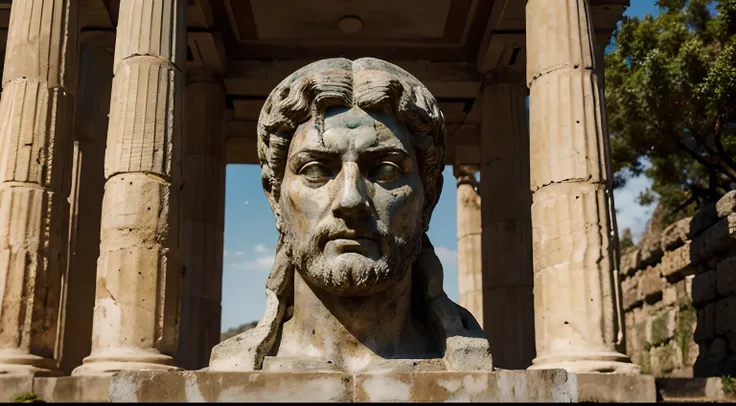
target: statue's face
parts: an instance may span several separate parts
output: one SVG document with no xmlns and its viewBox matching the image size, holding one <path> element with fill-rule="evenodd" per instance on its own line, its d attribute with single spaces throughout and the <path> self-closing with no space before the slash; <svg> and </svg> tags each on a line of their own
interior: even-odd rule
<svg viewBox="0 0 736 406">
<path fill-rule="evenodd" d="M 290 145 L 281 192 L 281 211 L 284 218 L 286 241 L 297 269 L 308 283 L 333 293 L 347 296 L 372 294 L 385 289 L 402 277 L 416 258 L 421 246 L 422 224 L 421 220 L 424 193 L 410 134 L 405 126 L 391 115 L 364 111 L 358 108 L 332 108 L 325 113 L 323 134 L 321 138 L 313 120 L 303 124 L 295 132 Z"/>
</svg>

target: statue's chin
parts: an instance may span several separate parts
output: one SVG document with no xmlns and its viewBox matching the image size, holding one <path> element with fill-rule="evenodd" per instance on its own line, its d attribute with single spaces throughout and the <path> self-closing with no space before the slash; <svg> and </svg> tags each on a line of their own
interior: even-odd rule
<svg viewBox="0 0 736 406">
<path fill-rule="evenodd" d="M 385 258 L 374 260 L 359 254 L 349 253 L 351 254 L 342 254 L 334 258 L 326 258 L 321 255 L 308 263 L 307 267 L 298 271 L 310 285 L 332 294 L 349 297 L 354 296 L 367 296 L 379 293 L 387 289 L 399 281 L 404 274 L 406 270 L 401 267 L 391 266 Z"/>
</svg>

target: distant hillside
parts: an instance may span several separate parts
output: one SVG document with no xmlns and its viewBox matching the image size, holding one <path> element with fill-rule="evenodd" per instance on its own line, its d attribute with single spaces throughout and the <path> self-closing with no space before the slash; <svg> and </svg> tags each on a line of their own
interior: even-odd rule
<svg viewBox="0 0 736 406">
<path fill-rule="evenodd" d="M 221 342 L 243 332 L 248 330 L 256 326 L 258 322 L 257 321 L 253 321 L 248 323 L 241 325 L 235 328 L 232 328 L 226 331 L 221 333 Z"/>
</svg>

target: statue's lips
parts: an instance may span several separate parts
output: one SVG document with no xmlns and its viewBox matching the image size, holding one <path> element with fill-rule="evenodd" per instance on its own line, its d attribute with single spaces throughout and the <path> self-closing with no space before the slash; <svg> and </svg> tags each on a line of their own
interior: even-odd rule
<svg viewBox="0 0 736 406">
<path fill-rule="evenodd" d="M 351 252 L 366 255 L 369 255 L 369 248 L 378 244 L 379 242 L 378 238 L 371 234 L 354 231 L 343 231 L 329 236 L 327 240 L 327 248 L 333 248 L 338 254 Z"/>
</svg>

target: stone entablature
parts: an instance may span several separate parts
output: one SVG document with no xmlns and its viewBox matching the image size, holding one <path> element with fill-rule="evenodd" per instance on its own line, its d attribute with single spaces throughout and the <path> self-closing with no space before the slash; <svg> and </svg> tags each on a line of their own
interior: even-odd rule
<svg viewBox="0 0 736 406">
<path fill-rule="evenodd" d="M 661 234 L 647 238 L 623 254 L 621 262 L 623 301 L 626 316 L 627 352 L 634 362 L 642 366 L 643 372 L 659 376 L 705 376 L 720 376 L 734 373 L 736 366 L 736 240 L 736 191 L 731 191 L 715 204 L 705 205 L 695 216 L 681 220 L 663 230 Z"/>
</svg>

